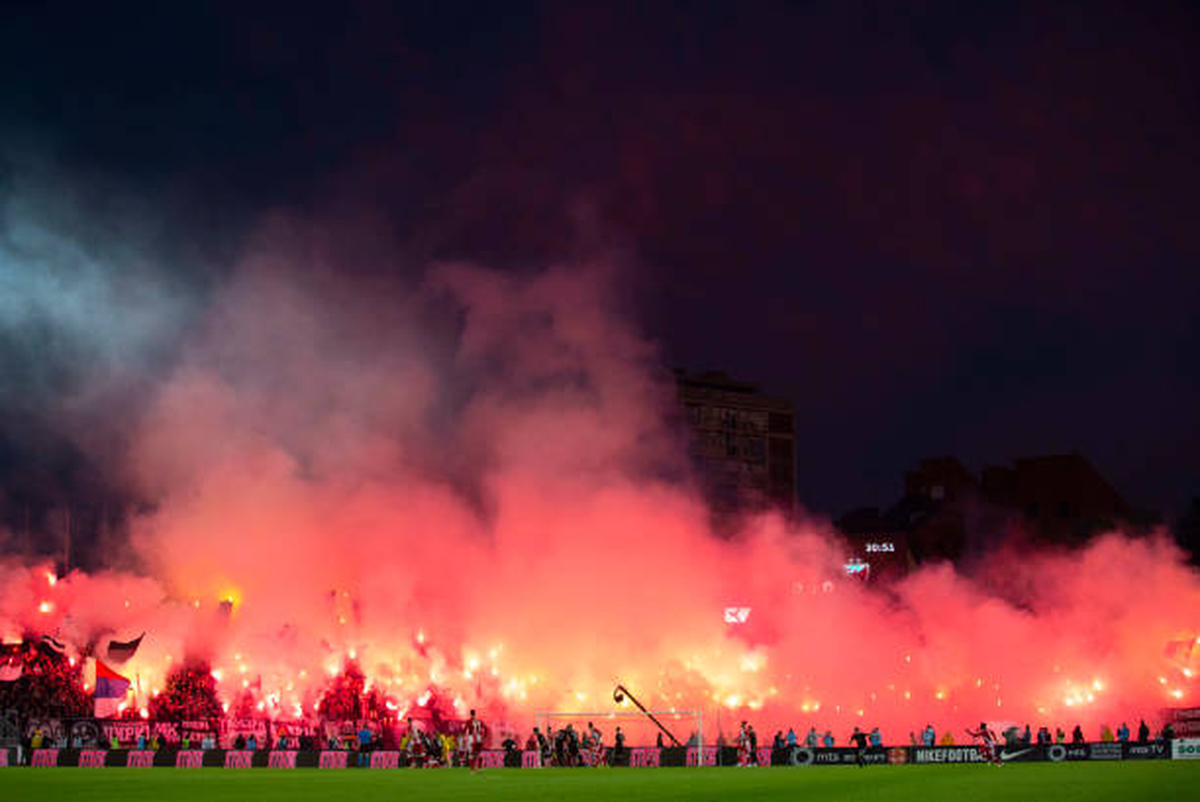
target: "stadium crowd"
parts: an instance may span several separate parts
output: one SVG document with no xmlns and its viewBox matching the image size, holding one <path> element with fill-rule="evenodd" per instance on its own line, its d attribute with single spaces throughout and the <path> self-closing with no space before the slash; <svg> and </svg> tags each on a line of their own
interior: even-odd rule
<svg viewBox="0 0 1200 802">
<path fill-rule="evenodd" d="M 466 765 L 469 739 L 463 737 L 464 722 L 433 714 L 429 720 L 396 722 L 382 693 L 368 688 L 362 671 L 352 661 L 330 682 L 317 707 L 320 720 L 330 722 L 355 722 L 353 731 L 338 729 L 331 734 L 265 729 L 263 737 L 239 732 L 227 745 L 237 749 L 351 750 L 359 765 L 366 765 L 373 750 L 399 751 L 406 766 Z M 82 661 L 71 658 L 52 637 L 4 646 L 0 656 L 0 667 L 9 667 L 0 686 L 0 710 L 16 717 L 24 729 L 25 722 L 86 720 L 91 716 L 92 699 L 83 679 Z M 151 698 L 147 712 L 129 707 L 119 717 L 126 720 L 216 722 L 227 716 L 255 718 L 254 694 L 245 690 L 233 713 L 220 702 L 211 668 L 201 661 L 176 666 L 168 676 L 163 690 Z M 496 744 L 506 753 L 506 763 L 520 765 L 522 752 L 535 754 L 538 766 L 594 766 L 624 762 L 628 751 L 625 735 L 618 725 L 609 744 L 592 721 L 578 731 L 573 724 L 543 731 L 535 727 L 522 744 L 511 736 Z M 856 729 L 840 742 L 832 730 L 811 726 L 802 737 L 792 728 L 774 733 L 771 749 L 855 747 L 863 750 L 884 748 L 885 740 L 880 728 Z M 157 732 L 143 732 L 124 743 L 114 734 L 105 745 L 114 749 L 219 748 L 215 723 L 211 733 L 179 732 L 171 742 Z M 1089 740 L 1078 723 L 1071 730 L 1010 726 L 999 734 L 1006 748 L 1084 743 Z M 98 736 L 53 732 L 35 726 L 23 730 L 27 748 L 97 745 Z M 1151 728 L 1141 719 L 1135 731 L 1124 721 L 1114 729 L 1105 723 L 1095 735 L 1099 742 L 1146 743 L 1152 740 Z M 744 723 L 731 739 L 719 733 L 716 747 L 736 747 L 751 765 L 758 760 L 758 736 L 751 724 Z M 950 746 L 957 744 L 953 730 L 937 731 L 931 723 L 907 734 L 907 745 L 917 747 Z M 1152 739 L 1167 743 L 1175 737 L 1169 722 Z M 693 733 L 683 746 L 698 746 L 698 737 Z M 655 745 L 665 746 L 660 733 Z"/>
</svg>

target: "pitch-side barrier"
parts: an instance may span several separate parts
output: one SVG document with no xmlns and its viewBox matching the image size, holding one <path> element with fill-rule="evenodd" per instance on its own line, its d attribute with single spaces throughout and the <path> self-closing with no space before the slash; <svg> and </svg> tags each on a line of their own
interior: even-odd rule
<svg viewBox="0 0 1200 802">
<path fill-rule="evenodd" d="M 397 769 L 409 766 L 402 752 L 377 750 L 361 756 L 353 750 L 302 751 L 286 750 L 213 750 L 37 749 L 27 753 L 19 748 L 0 749 L 0 768 L 21 766 L 98 768 L 113 767 L 148 768 L 206 768 L 251 769 L 260 768 Z M 1200 759 L 1200 739 L 1185 738 L 1167 742 L 1108 742 L 1003 747 L 999 756 L 1006 762 L 1055 762 Z M 702 749 L 677 747 L 606 749 L 606 763 L 614 767 L 730 766 L 738 764 L 736 748 L 711 746 Z M 863 751 L 864 762 L 874 765 L 941 765 L 985 762 L 977 747 L 971 745 L 874 747 Z M 763 748 L 758 750 L 757 765 L 808 767 L 852 765 L 857 761 L 856 749 L 843 747 L 815 748 L 801 746 L 779 749 Z M 544 764 L 536 752 L 484 750 L 484 767 L 537 768 Z"/>
</svg>

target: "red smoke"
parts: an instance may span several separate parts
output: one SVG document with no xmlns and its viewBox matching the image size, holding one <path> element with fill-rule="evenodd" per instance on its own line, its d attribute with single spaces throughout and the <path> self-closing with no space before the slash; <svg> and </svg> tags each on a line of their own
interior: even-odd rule
<svg viewBox="0 0 1200 802">
<path fill-rule="evenodd" d="M 227 703 L 260 678 L 263 707 L 273 716 L 311 715 L 324 684 L 351 659 L 405 711 L 437 694 L 494 719 L 528 725 L 537 710 L 612 710 L 611 690 L 622 681 L 654 709 L 698 710 L 757 721 L 759 730 L 831 728 L 840 741 L 854 724 L 880 725 L 891 742 L 931 722 L 941 731 L 983 721 L 1098 727 L 1155 716 L 1163 706 L 1195 703 L 1190 643 L 1200 635 L 1200 581 L 1166 540 L 1132 540 L 1114 533 L 1075 553 L 997 557 L 983 579 L 962 576 L 946 565 L 924 568 L 885 592 L 838 580 L 843 552 L 827 525 L 763 516 L 731 540 L 710 533 L 703 500 L 686 481 L 681 438 L 669 423 L 673 388 L 656 372 L 656 352 L 619 313 L 614 272 L 599 264 L 518 277 L 460 265 L 438 265 L 413 287 L 391 279 L 348 279 L 315 255 L 283 260 L 264 248 L 224 287 L 132 434 L 128 453 L 111 462 L 155 507 L 134 519 L 128 550 L 113 558 L 121 572 L 69 575 L 51 586 L 44 567 L 0 567 L 0 620 L 6 636 L 54 630 L 76 650 L 95 637 L 149 635 L 126 671 L 151 695 L 173 662 L 195 654 L 211 660 Z M 742 627 L 723 622 L 727 605 L 752 608 Z M 217 607 L 226 597 L 235 600 L 231 617 Z"/>
</svg>

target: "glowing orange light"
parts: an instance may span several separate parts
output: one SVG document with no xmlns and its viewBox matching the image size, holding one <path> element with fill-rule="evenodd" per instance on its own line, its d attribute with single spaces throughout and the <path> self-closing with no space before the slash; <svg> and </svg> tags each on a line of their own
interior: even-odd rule
<svg viewBox="0 0 1200 802">
<path fill-rule="evenodd" d="M 45 614 L 52 612 L 53 608 L 52 603 L 46 600 L 42 600 L 38 608 L 40 613 Z"/>
<path fill-rule="evenodd" d="M 47 582 L 50 587 L 54 587 L 58 579 L 55 573 L 48 571 L 46 575 Z"/>
</svg>

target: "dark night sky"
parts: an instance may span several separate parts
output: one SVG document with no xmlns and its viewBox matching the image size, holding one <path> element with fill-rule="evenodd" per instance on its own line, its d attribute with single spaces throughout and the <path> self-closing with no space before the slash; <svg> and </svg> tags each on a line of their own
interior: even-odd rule
<svg viewBox="0 0 1200 802">
<path fill-rule="evenodd" d="M 213 253 L 231 250 L 273 208 L 381 215 L 407 249 L 421 257 L 466 257 L 514 269 L 569 256 L 601 238 L 631 253 L 628 295 L 646 332 L 662 345 L 668 365 L 725 369 L 792 400 L 798 412 L 800 500 L 821 513 L 896 499 L 904 470 L 923 456 L 954 452 L 973 469 L 1025 455 L 1080 450 L 1133 502 L 1175 515 L 1200 488 L 1200 137 L 1200 13 L 1190 3 L 806 3 L 603 3 L 590 7 L 426 4 L 416 13 L 388 3 L 331 4 L 318 12 L 256 4 L 167 4 L 119 15 L 107 5 L 8 7 L 0 24 L 0 138 L 30 144 L 102 200 L 105 186 L 142 199 Z M 0 423 L 10 475 L 28 428 L 6 413 Z"/>
</svg>

